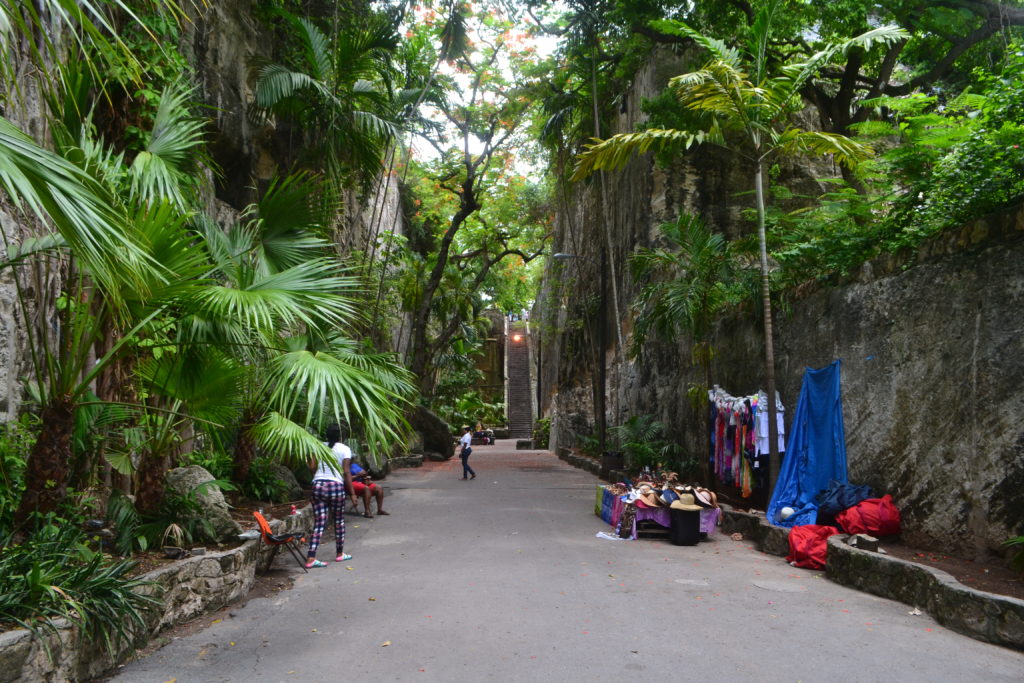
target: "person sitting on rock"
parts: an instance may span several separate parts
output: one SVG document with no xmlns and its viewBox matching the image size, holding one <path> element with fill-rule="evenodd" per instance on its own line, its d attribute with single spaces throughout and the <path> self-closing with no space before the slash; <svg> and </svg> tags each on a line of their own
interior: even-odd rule
<svg viewBox="0 0 1024 683">
<path fill-rule="evenodd" d="M 358 501 L 362 499 L 364 508 L 363 517 L 372 518 L 371 507 L 371 496 L 376 499 L 377 515 L 390 515 L 383 508 L 383 502 L 384 492 L 382 487 L 372 482 L 370 473 L 353 460 L 350 467 L 352 484 L 354 490 L 353 505 L 358 513 Z"/>
</svg>

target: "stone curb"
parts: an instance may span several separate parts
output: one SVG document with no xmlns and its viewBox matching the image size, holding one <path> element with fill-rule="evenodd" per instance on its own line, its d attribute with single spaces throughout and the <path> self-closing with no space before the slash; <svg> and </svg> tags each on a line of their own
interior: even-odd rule
<svg viewBox="0 0 1024 683">
<path fill-rule="evenodd" d="M 393 457 L 388 460 L 389 469 L 409 468 L 422 467 L 425 458 L 423 455 L 413 454 L 403 456 Z"/>
<path fill-rule="evenodd" d="M 0 633 L 0 683 L 19 681 L 42 680 L 59 683 L 100 678 L 114 671 L 118 665 L 164 630 L 231 603 L 247 595 L 255 580 L 256 567 L 266 561 L 267 548 L 256 538 L 245 542 L 237 548 L 197 555 L 145 574 L 142 578 L 153 583 L 139 590 L 159 595 L 163 602 L 163 608 L 147 614 L 145 631 L 132 633 L 130 642 L 123 643 L 113 658 L 95 642 L 86 639 L 65 620 L 54 620 L 55 631 L 38 639 L 25 629 L 17 629 Z M 309 529 L 312 525 L 311 508 L 305 507 L 297 514 L 269 521 L 276 534 Z"/>
<path fill-rule="evenodd" d="M 570 449 L 566 448 L 560 448 L 557 454 L 559 458 L 578 469 L 582 469 L 596 476 L 600 476 L 601 468 L 600 463 L 597 459 L 587 456 L 577 454 Z"/>
<path fill-rule="evenodd" d="M 965 586 L 944 571 L 874 552 L 859 549 L 845 543 L 849 535 L 841 534 L 829 537 L 825 573 L 827 578 L 839 584 L 921 609 L 950 630 L 975 639 L 1024 651 L 1024 600 L 985 592 Z M 737 511 L 723 504 L 720 529 L 724 534 L 741 533 L 746 540 L 752 541 L 760 552 L 781 557 L 789 555 L 789 528 L 770 525 L 763 515 Z M 592 471 L 577 461 L 591 459 L 573 455 L 568 449 L 560 449 L 558 456 L 571 464 Z M 617 481 L 621 473 L 611 473 L 610 478 Z"/>
<path fill-rule="evenodd" d="M 975 639 L 1024 651 L 1024 600 L 984 592 L 963 585 L 947 572 L 927 566 L 849 546 L 845 542 L 845 534 L 829 537 L 826 561 L 826 576 L 836 583 L 916 607 L 926 612 L 947 628 Z"/>
</svg>

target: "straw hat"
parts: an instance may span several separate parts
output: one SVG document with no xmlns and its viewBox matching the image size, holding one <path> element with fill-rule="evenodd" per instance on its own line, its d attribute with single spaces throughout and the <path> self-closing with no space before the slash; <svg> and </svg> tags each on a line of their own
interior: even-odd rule
<svg viewBox="0 0 1024 683">
<path fill-rule="evenodd" d="M 694 503 L 694 497 L 692 493 L 684 493 L 674 502 L 670 506 L 671 509 L 690 511 L 699 511 L 704 508 Z"/>
<path fill-rule="evenodd" d="M 645 487 L 649 490 L 645 493 L 640 493 L 639 500 L 651 507 L 663 507 L 664 505 L 658 495 L 653 488 Z"/>
</svg>

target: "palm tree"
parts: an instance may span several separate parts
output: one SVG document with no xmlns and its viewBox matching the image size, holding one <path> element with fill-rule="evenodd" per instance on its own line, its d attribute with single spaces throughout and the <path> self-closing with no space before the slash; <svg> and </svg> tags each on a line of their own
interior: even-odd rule
<svg viewBox="0 0 1024 683">
<path fill-rule="evenodd" d="M 328 243 L 318 235 L 314 199 L 321 194 L 322 184 L 309 174 L 299 174 L 274 183 L 262 199 L 245 213 L 246 220 L 225 230 L 209 221 L 203 222 L 203 242 L 214 265 L 214 285 L 198 292 L 200 300 L 188 305 L 189 315 L 181 323 L 183 345 L 212 344 L 229 350 L 241 369 L 237 400 L 240 406 L 239 430 L 234 449 L 236 479 L 244 481 L 257 450 L 264 450 L 296 465 L 312 456 L 331 457 L 308 427 L 321 427 L 324 420 L 345 421 L 359 428 L 374 453 L 380 444 L 393 443 L 404 423 L 402 413 L 412 388 L 407 374 L 390 354 L 373 354 L 359 348 L 341 332 L 358 324 L 361 319 L 354 297 L 361 291 L 361 280 L 350 275 L 329 252 Z"/>
<path fill-rule="evenodd" d="M 695 343 L 692 350 L 692 360 L 704 369 L 704 385 L 691 387 L 691 400 L 698 411 L 707 404 L 707 390 L 710 386 L 710 365 L 714 352 L 710 339 L 713 324 L 728 299 L 728 289 L 733 270 L 727 243 L 722 235 L 711 232 L 699 217 L 691 214 L 683 214 L 674 222 L 662 224 L 659 231 L 673 248 L 640 248 L 630 258 L 634 279 L 638 282 L 646 282 L 633 305 L 639 313 L 634 331 L 634 352 L 638 352 L 651 330 L 663 339 L 674 339 L 680 329 L 689 334 Z M 710 482 L 706 454 L 700 461 L 705 482 Z"/>
<path fill-rule="evenodd" d="M 589 145 L 579 158 L 574 178 L 581 179 L 596 170 L 621 167 L 635 154 L 653 149 L 680 150 L 705 142 L 726 148 L 753 164 L 758 227 L 765 348 L 765 381 L 768 397 L 771 460 L 769 472 L 770 486 L 774 487 L 778 467 L 777 420 L 769 265 L 766 246 L 763 171 L 766 163 L 777 154 L 831 154 L 839 163 L 852 166 L 870 155 L 871 150 L 842 135 L 802 130 L 792 124 L 793 114 L 804 106 L 799 90 L 835 57 L 855 48 L 869 49 L 875 44 L 887 44 L 906 38 L 906 32 L 892 25 L 874 29 L 842 43 L 830 44 L 803 61 L 784 63 L 776 67 L 768 61 L 768 48 L 774 14 L 781 0 L 767 0 L 757 13 L 744 51 L 727 46 L 723 41 L 701 34 L 680 21 L 655 21 L 658 30 L 690 39 L 711 55 L 701 69 L 672 78 L 669 84 L 684 109 L 699 116 L 699 124 L 691 130 L 653 129 L 620 135 Z"/>
<path fill-rule="evenodd" d="M 33 512 L 48 513 L 64 500 L 73 453 L 72 439 L 76 410 L 91 397 L 93 384 L 118 367 L 164 308 L 182 294 L 182 284 L 198 278 L 202 265 L 189 243 L 185 215 L 166 201 L 165 193 L 185 176 L 185 161 L 202 141 L 199 128 L 185 107 L 188 91 L 173 87 L 166 91 L 149 144 L 126 169 L 123 155 L 115 154 L 91 137 L 92 126 L 82 113 L 90 110 L 80 81 L 70 75 L 87 76 L 76 69 L 60 69 L 55 91 L 49 92 L 52 141 L 58 153 L 46 152 L 3 120 L 0 124 L 0 183 L 10 198 L 43 220 L 44 232 L 16 246 L 16 257 L 0 266 L 29 266 L 47 272 L 64 264 L 59 293 L 40 291 L 34 295 L 58 297 L 58 325 L 39 324 L 32 311 L 37 307 L 30 293 L 19 288 L 19 309 L 32 353 L 35 398 L 40 403 L 42 430 L 26 465 L 26 489 L 14 519 L 23 524 Z"/>
<path fill-rule="evenodd" d="M 384 15 L 371 14 L 365 27 L 343 30 L 330 38 L 310 20 L 286 15 L 297 33 L 304 63 L 297 68 L 275 63 L 259 64 L 252 110 L 253 117 L 264 120 L 272 114 L 296 123 L 307 135 L 307 168 L 324 169 L 332 180 L 343 180 L 353 175 L 365 187 L 382 172 L 384 151 L 397 136 L 396 118 L 398 105 L 393 96 L 393 79 L 397 77 L 391 61 L 399 43 L 394 24 Z"/>
</svg>

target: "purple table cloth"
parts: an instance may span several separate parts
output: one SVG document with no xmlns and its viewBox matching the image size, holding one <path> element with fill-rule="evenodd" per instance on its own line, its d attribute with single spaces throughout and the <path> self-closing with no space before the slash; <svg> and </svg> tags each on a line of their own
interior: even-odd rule
<svg viewBox="0 0 1024 683">
<path fill-rule="evenodd" d="M 647 520 L 652 521 L 667 528 L 671 525 L 669 508 L 665 507 L 654 508 L 646 507 L 637 507 L 631 538 L 636 540 L 636 522 Z M 721 512 L 720 508 L 711 508 L 700 511 L 700 532 L 707 534 L 713 533 L 717 525 Z"/>
</svg>

